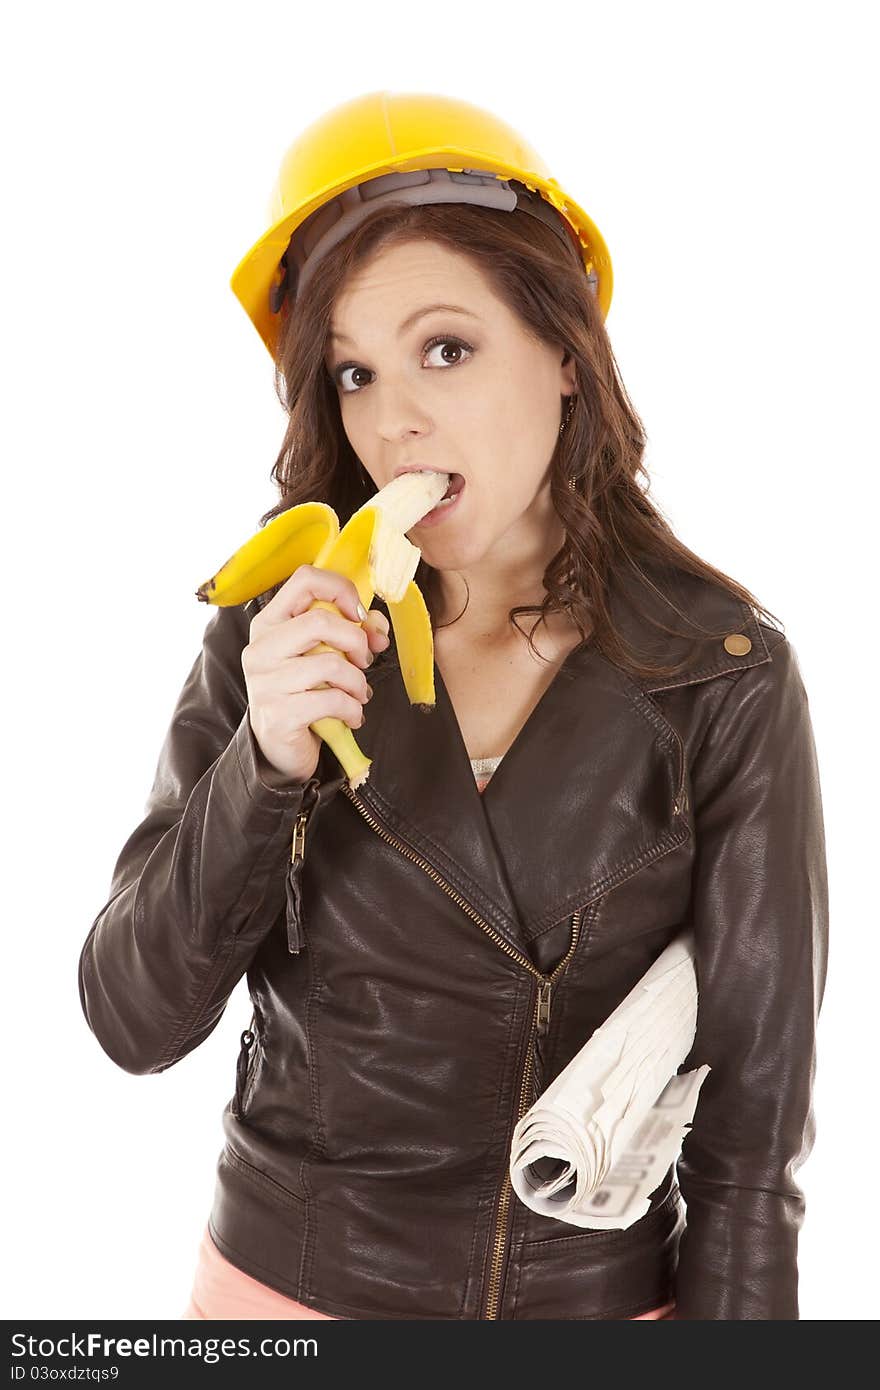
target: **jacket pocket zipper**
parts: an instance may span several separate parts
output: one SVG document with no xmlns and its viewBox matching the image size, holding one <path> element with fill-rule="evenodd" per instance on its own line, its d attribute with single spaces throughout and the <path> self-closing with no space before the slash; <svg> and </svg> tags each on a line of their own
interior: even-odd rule
<svg viewBox="0 0 880 1390">
<path fill-rule="evenodd" d="M 289 953 L 299 953 L 305 946 L 304 921 L 301 878 L 304 859 L 306 827 L 318 799 L 319 780 L 313 779 L 307 784 L 302 809 L 297 816 L 291 843 L 291 860 L 286 877 L 286 927 Z"/>
<path fill-rule="evenodd" d="M 534 1076 L 534 1050 L 537 1038 L 546 1036 L 549 1026 L 552 987 L 558 976 L 565 970 L 576 950 L 584 908 L 580 908 L 572 917 L 572 931 L 569 950 L 550 975 L 546 977 L 528 957 L 511 946 L 490 924 L 486 923 L 457 891 L 442 878 L 430 864 L 378 822 L 346 782 L 340 788 L 376 833 L 422 869 L 507 954 L 523 966 L 538 982 L 535 1007 L 531 1017 L 525 1063 L 521 1077 L 518 1106 L 514 1126 L 534 1101 L 530 1093 Z M 512 1130 L 507 1145 L 504 1171 L 495 1213 L 493 1247 L 487 1282 L 487 1294 L 484 1319 L 494 1319 L 498 1317 L 503 1266 L 508 1234 L 510 1201 L 513 1190 L 509 1174 L 509 1153 Z"/>
<path fill-rule="evenodd" d="M 240 1040 L 240 1050 L 236 1067 L 236 1083 L 234 1112 L 237 1117 L 242 1117 L 246 1100 L 245 1091 L 252 1058 L 250 1050 L 254 1043 L 256 1035 L 253 1030 L 256 1015 L 253 1015 L 249 1027 L 242 1032 Z"/>
</svg>

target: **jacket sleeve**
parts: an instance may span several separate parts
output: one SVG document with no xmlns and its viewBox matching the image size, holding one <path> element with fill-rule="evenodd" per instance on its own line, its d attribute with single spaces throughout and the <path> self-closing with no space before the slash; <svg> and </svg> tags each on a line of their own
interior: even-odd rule
<svg viewBox="0 0 880 1390">
<path fill-rule="evenodd" d="M 723 699 L 692 770 L 696 849 L 692 904 L 698 996 L 697 1028 L 692 1049 L 682 1068 L 710 1064 L 678 1162 L 679 1186 L 686 1205 L 686 1228 L 680 1241 L 675 1319 L 767 1320 L 798 1319 L 797 1243 L 806 1203 L 794 1176 L 813 1148 L 815 1129 L 812 1101 L 818 1016 L 824 991 L 828 940 L 828 903 L 823 813 L 817 759 L 807 700 L 794 648 L 783 635 L 772 650 L 771 661 L 742 671 Z"/>
<path fill-rule="evenodd" d="M 206 625 L 201 649 L 180 693 L 164 740 L 144 816 L 123 845 L 112 875 L 109 899 L 98 914 L 81 951 L 78 968 L 80 999 L 87 1023 L 107 1055 L 122 1068 L 137 1075 L 163 1071 L 199 1045 L 219 1022 L 231 992 L 259 945 L 283 909 L 286 873 L 295 821 L 306 794 L 318 781 L 275 785 L 260 778 L 268 769 L 251 730 L 241 653 L 250 639 L 248 605 L 215 609 Z"/>
</svg>

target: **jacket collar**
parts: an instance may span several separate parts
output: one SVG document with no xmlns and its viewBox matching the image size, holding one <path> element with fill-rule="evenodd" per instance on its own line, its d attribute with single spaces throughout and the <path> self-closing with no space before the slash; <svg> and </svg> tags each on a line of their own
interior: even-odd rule
<svg viewBox="0 0 880 1390">
<path fill-rule="evenodd" d="M 529 954 L 529 942 L 688 838 L 690 820 L 681 811 L 686 772 L 681 739 L 652 696 L 659 691 L 701 682 L 771 660 L 753 611 L 723 591 L 688 576 L 671 577 L 650 571 L 676 603 L 678 614 L 638 578 L 615 578 L 608 592 L 612 613 L 627 642 L 650 659 L 685 662 L 676 676 L 638 682 L 604 657 L 589 643 L 570 653 L 516 737 L 482 794 L 477 788 L 460 727 L 439 669 L 435 667 L 436 707 L 428 712 L 409 705 L 392 644 L 374 664 L 369 677 L 375 693 L 357 741 L 373 762 L 368 779 L 351 796 L 418 856 L 517 952 Z M 657 620 L 696 632 L 695 638 L 662 634 L 637 612 L 635 599 Z M 724 644 L 732 633 L 750 640 L 747 653 L 742 641 Z"/>
<path fill-rule="evenodd" d="M 641 566 L 646 576 L 642 578 L 633 567 L 615 574 L 610 582 L 608 599 L 615 624 L 640 657 L 667 664 L 683 663 L 681 670 L 672 676 L 643 679 L 637 683 L 646 694 L 700 682 L 766 662 L 771 658 L 758 622 L 750 606 L 733 598 L 727 590 L 679 570 L 655 563 Z M 743 642 L 725 644 L 728 637 L 747 637 L 749 650 L 742 652 Z M 682 628 L 679 633 L 668 634 L 653 623 Z"/>
</svg>

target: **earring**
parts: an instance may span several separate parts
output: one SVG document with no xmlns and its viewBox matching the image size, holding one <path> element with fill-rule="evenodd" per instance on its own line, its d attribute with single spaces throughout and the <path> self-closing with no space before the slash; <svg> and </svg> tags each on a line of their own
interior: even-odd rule
<svg viewBox="0 0 880 1390">
<path fill-rule="evenodd" d="M 572 416 L 575 406 L 575 393 L 569 399 L 569 403 L 567 412 L 559 428 L 559 438 L 561 438 Z M 568 484 L 569 490 L 575 491 L 575 481 L 571 478 Z"/>
</svg>

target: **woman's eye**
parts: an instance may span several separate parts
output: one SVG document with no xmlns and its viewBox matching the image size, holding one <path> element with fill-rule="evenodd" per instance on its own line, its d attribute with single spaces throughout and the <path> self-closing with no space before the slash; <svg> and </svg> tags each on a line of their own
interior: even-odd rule
<svg viewBox="0 0 880 1390">
<path fill-rule="evenodd" d="M 464 354 L 473 354 L 473 349 L 460 339 L 448 337 L 435 337 L 425 344 L 423 348 L 423 354 L 427 353 L 438 347 L 452 347 L 459 355 L 452 360 L 442 359 L 442 365 L 448 368 L 457 366 L 465 359 Z M 346 388 L 343 380 L 345 373 L 362 374 L 370 375 L 368 369 L 352 364 L 344 364 L 336 370 L 334 375 L 338 386 L 342 388 L 343 394 L 354 394 L 361 390 L 361 385 L 355 379 L 355 384 L 351 388 Z"/>
<path fill-rule="evenodd" d="M 451 346 L 460 353 L 471 353 L 473 350 L 464 342 L 456 338 L 448 338 L 438 337 L 429 341 L 425 346 L 424 352 L 432 351 L 436 347 L 442 347 Z M 463 356 L 459 356 L 451 361 L 445 360 L 444 365 L 449 366 L 457 366 L 463 360 Z"/>
</svg>

